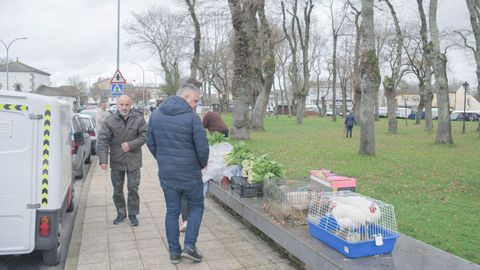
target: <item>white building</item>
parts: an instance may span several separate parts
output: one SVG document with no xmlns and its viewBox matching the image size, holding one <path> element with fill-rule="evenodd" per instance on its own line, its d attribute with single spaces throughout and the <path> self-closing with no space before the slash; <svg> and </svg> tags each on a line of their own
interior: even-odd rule
<svg viewBox="0 0 480 270">
<path fill-rule="evenodd" d="M 49 77 L 51 74 L 38 69 L 27 65 L 22 63 L 17 60 L 17 61 L 9 63 L 9 85 L 8 89 L 11 90 L 25 92 L 33 92 L 38 89 L 42 85 L 50 86 L 50 81 Z M 7 81 L 6 64 L 2 64 L 0 67 L 0 90 L 7 90 Z"/>
</svg>

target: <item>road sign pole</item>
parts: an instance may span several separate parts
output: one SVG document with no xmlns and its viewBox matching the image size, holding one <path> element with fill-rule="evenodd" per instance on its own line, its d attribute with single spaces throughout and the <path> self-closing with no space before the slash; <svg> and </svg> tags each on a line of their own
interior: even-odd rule
<svg viewBox="0 0 480 270">
<path fill-rule="evenodd" d="M 120 0 L 118 0 L 118 4 L 117 21 L 117 64 L 116 66 L 118 71 L 119 67 L 119 58 L 120 52 L 119 54 L 120 40 Z"/>
</svg>

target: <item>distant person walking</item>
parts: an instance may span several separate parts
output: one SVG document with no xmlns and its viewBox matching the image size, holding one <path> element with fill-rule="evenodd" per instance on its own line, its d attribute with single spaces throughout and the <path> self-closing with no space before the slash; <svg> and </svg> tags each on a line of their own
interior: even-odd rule
<svg viewBox="0 0 480 270">
<path fill-rule="evenodd" d="M 352 134 L 353 126 L 356 125 L 356 121 L 353 112 L 347 111 L 348 113 L 345 119 L 346 135 L 346 137 L 352 137 Z"/>
<path fill-rule="evenodd" d="M 220 116 L 217 112 L 207 111 L 204 115 L 202 120 L 203 126 L 204 128 L 208 129 L 209 133 L 211 134 L 214 132 L 218 132 L 224 134 L 226 138 L 227 137 L 229 136 L 229 131 L 227 126 Z"/>
<path fill-rule="evenodd" d="M 198 236 L 204 210 L 204 202 L 203 185 L 201 169 L 207 166 L 209 154 L 208 140 L 200 119 L 194 111 L 197 103 L 201 96 L 200 90 L 192 84 L 186 84 L 179 88 L 175 96 L 170 96 L 152 114 L 149 121 L 147 141 L 147 146 L 158 162 L 160 184 L 163 190 L 167 209 L 165 220 L 165 225 L 171 264 L 178 264 L 182 256 L 200 263 L 203 258 L 196 247 Z M 179 229 L 178 222 L 182 204 L 182 196 L 186 197 L 188 210 L 188 224 L 186 231 L 183 251 L 179 242 Z"/>
<path fill-rule="evenodd" d="M 96 113 L 96 117 L 95 115 L 97 129 L 100 130 L 107 116 L 111 115 L 110 114 L 107 110 L 107 104 L 106 102 L 102 102 L 99 108 L 97 108 Z"/>
<path fill-rule="evenodd" d="M 113 199 L 117 212 L 117 217 L 113 220 L 113 224 L 116 225 L 125 221 L 127 214 L 126 205 L 123 190 L 126 173 L 128 180 L 127 184 L 128 194 L 128 216 L 132 226 L 138 226 L 139 222 L 136 216 L 139 214 L 139 200 L 138 189 L 140 182 L 140 169 L 142 166 L 142 153 L 141 146 L 146 142 L 147 126 L 143 115 L 131 112 L 131 100 L 127 95 L 123 95 L 118 98 L 117 105 L 117 111 L 106 118 L 102 126 L 99 136 L 99 147 L 98 151 L 99 163 L 102 169 L 106 170 L 108 166 L 108 154 L 109 154 L 111 173 L 111 179 L 114 190 L 113 193 Z"/>
</svg>

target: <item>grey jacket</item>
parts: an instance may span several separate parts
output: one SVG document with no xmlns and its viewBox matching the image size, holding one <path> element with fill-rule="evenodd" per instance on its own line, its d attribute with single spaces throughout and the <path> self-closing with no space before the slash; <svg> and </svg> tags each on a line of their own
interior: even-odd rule
<svg viewBox="0 0 480 270">
<path fill-rule="evenodd" d="M 145 143 L 146 139 L 147 127 L 146 122 L 142 115 L 130 111 L 126 121 L 117 111 L 106 118 L 102 126 L 98 139 L 98 147 L 97 152 L 99 159 L 99 164 L 108 164 L 108 154 L 110 154 L 110 167 L 112 170 L 133 171 L 142 167 L 142 153 L 141 146 Z M 120 146 L 123 142 L 127 142 L 129 147 L 129 151 L 124 153 Z"/>
</svg>

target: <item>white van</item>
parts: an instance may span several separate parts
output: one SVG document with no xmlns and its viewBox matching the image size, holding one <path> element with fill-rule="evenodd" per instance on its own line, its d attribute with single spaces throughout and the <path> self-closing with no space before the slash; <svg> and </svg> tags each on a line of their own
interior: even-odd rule
<svg viewBox="0 0 480 270">
<path fill-rule="evenodd" d="M 61 222 L 66 211 L 73 210 L 73 195 L 71 141 L 71 108 L 66 102 L 55 98 L 33 94 L 10 91 L 0 91 L 0 169 L 1 173 L 0 182 L 0 255 L 17 254 L 26 254 L 36 250 L 42 250 L 43 262 L 48 265 L 57 265 L 60 261 L 63 234 Z"/>
</svg>

